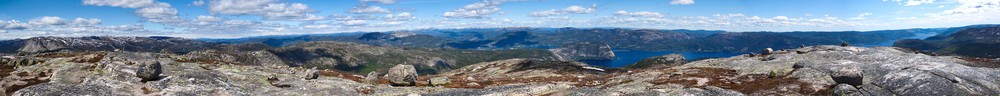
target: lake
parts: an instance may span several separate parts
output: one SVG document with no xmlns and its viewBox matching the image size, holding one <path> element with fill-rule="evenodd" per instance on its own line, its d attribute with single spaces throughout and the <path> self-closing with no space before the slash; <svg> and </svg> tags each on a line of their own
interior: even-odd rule
<svg viewBox="0 0 1000 96">
<path fill-rule="evenodd" d="M 874 44 L 863 44 L 857 46 L 870 47 L 877 47 L 892 46 L 897 40 L 890 40 L 890 41 Z M 926 39 L 926 38 L 938 35 L 937 33 L 918 33 L 914 36 L 905 38 L 902 39 Z"/>
<path fill-rule="evenodd" d="M 627 66 L 647 58 L 666 55 L 669 54 L 678 53 L 678 52 L 668 51 L 648 51 L 626 50 L 614 50 L 615 58 L 614 60 L 579 60 L 582 62 L 592 65 L 613 68 L 617 68 Z M 679 54 L 681 54 L 689 61 L 693 60 L 697 60 L 711 58 L 718 58 L 736 56 L 741 54 L 734 53 L 714 52 L 679 52 Z"/>
</svg>

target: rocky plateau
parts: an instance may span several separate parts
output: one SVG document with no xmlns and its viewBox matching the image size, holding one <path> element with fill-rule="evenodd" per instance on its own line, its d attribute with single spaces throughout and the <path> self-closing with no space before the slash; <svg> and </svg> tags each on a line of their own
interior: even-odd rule
<svg viewBox="0 0 1000 96">
<path fill-rule="evenodd" d="M 448 95 L 526 96 L 530 95 L 617 96 L 647 96 L 651 95 L 674 96 L 698 95 L 729 96 L 756 95 L 834 95 L 838 96 L 941 95 L 981 96 L 1000 94 L 1000 70 L 995 67 L 974 67 L 969 65 L 977 62 L 950 56 L 932 56 L 894 47 L 859 47 L 822 45 L 783 50 L 776 50 L 766 55 L 748 55 L 684 62 L 683 57 L 678 58 L 656 57 L 657 63 L 672 63 L 625 69 L 597 67 L 578 62 L 535 59 L 510 59 L 477 63 L 438 73 L 421 73 L 410 64 L 401 64 L 386 70 L 372 71 L 366 74 L 327 69 L 316 69 L 308 67 L 261 62 L 279 58 L 255 58 L 259 64 L 189 62 L 180 54 L 170 54 L 147 52 L 115 51 L 63 52 L 47 52 L 31 54 L 7 55 L 0 58 L 2 77 L 0 81 L 0 95 L 20 96 L 57 95 L 97 95 L 101 96 L 138 95 L 214 95 L 319 95 L 323 96 L 394 95 L 424 95 L 429 96 Z M 200 58 L 207 60 L 228 61 L 223 58 Z M 233 61 L 243 61 L 251 59 L 233 59 Z M 665 62 L 671 60 L 680 60 L 676 62 Z"/>
</svg>

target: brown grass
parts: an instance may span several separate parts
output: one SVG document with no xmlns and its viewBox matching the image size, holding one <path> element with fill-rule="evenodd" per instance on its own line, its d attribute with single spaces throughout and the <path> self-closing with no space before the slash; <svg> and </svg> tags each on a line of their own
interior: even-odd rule
<svg viewBox="0 0 1000 96">
<path fill-rule="evenodd" d="M 810 95 L 825 95 L 829 94 L 830 90 L 826 89 L 818 91 L 813 91 L 808 83 L 800 82 L 797 78 L 787 77 L 784 75 L 773 77 L 763 74 L 757 74 L 739 75 L 737 71 L 733 70 L 718 68 L 687 68 L 689 69 L 669 70 L 675 72 L 683 72 L 683 74 L 665 74 L 660 76 L 655 80 L 649 83 L 660 85 L 663 84 L 677 84 L 684 85 L 688 87 L 703 88 L 707 86 L 713 86 L 738 91 L 742 93 L 747 94 L 763 91 L 772 90 L 783 85 L 797 85 L 801 90 L 786 90 L 781 92 L 800 93 Z M 709 81 L 704 83 L 704 85 L 697 85 L 698 81 L 689 79 L 687 78 L 705 78 Z M 780 92 L 778 93 L 768 94 L 766 95 L 780 95 Z M 826 86 L 829 88 L 833 86 Z"/>
<path fill-rule="evenodd" d="M 107 52 L 99 51 L 101 52 L 58 52 L 42 53 L 34 55 L 34 57 L 51 58 L 61 58 L 74 57 L 78 57 L 76 58 L 72 58 L 71 62 L 82 63 L 93 63 L 98 62 L 104 58 L 107 54 Z M 89 58 L 82 57 L 87 55 L 96 55 L 95 57 Z"/>
<path fill-rule="evenodd" d="M 489 86 L 496 86 L 501 85 L 521 83 L 542 82 L 578 82 L 573 86 L 581 87 L 585 86 L 590 87 L 601 85 L 603 85 L 611 75 L 605 76 L 588 76 L 580 78 L 575 76 L 567 76 L 545 77 L 517 78 L 509 78 L 491 79 L 483 80 L 483 78 L 475 78 L 478 79 L 474 81 L 466 80 L 467 76 L 449 76 L 449 83 L 441 86 L 448 88 L 467 88 L 480 89 Z M 327 76 L 342 78 L 358 82 L 367 82 L 363 77 L 355 76 L 355 74 L 349 72 L 333 71 L 327 71 L 323 70 L 325 71 L 320 71 L 320 75 Z M 434 86 L 429 83 L 430 78 L 436 77 L 438 76 L 431 75 L 427 76 L 418 76 L 416 80 L 416 84 L 411 87 L 429 87 Z M 391 84 L 390 80 L 383 78 L 378 78 L 376 84 Z M 475 83 L 479 86 L 473 85 L 466 85 L 470 83 Z"/>
<path fill-rule="evenodd" d="M 829 86 L 825 89 L 818 91 L 810 88 L 808 83 L 801 82 L 796 78 L 787 77 L 783 75 L 772 77 L 762 74 L 739 75 L 738 71 L 719 68 L 688 68 L 684 69 L 670 69 L 665 73 L 682 72 L 685 74 L 665 74 L 658 77 L 649 83 L 660 85 L 665 84 L 678 84 L 696 88 L 703 88 L 707 86 L 714 86 L 722 88 L 734 90 L 742 93 L 749 94 L 761 91 L 773 91 L 775 92 L 762 94 L 765 95 L 779 95 L 783 93 L 800 93 L 808 95 L 826 95 L 830 94 Z M 608 83 L 608 78 L 625 74 L 630 74 L 632 73 L 614 73 L 605 75 L 591 75 L 583 77 L 569 76 L 538 77 L 524 78 L 495 78 L 491 79 L 473 78 L 477 80 L 466 80 L 467 76 L 459 75 L 446 77 L 451 81 L 442 87 L 451 88 L 463 88 L 480 89 L 489 86 L 497 86 L 510 84 L 540 82 L 538 83 L 569 82 L 578 87 L 595 87 L 609 85 L 615 85 L 623 83 L 634 82 L 632 81 L 627 81 L 616 83 Z M 364 78 L 356 76 L 348 72 L 330 71 L 321 71 L 321 75 L 343 78 L 360 82 L 365 82 Z M 415 87 L 421 87 L 432 86 L 426 81 L 435 76 L 432 75 L 428 76 L 418 76 Z M 786 91 L 774 90 L 784 85 L 797 85 L 799 90 L 784 90 Z M 697 85 L 698 81 L 685 78 L 706 78 L 710 80 L 703 85 Z M 379 84 L 390 84 L 389 80 L 383 78 L 379 78 L 376 83 Z M 652 69 L 633 70 L 632 74 L 645 71 L 663 71 Z M 479 85 L 467 85 L 470 83 L 475 83 Z"/>
<path fill-rule="evenodd" d="M 185 63 L 191 63 L 208 64 L 224 64 L 241 65 L 245 65 L 247 64 L 243 64 L 236 62 L 228 62 L 211 59 L 197 58 L 195 59 L 174 59 L 175 61 Z"/>
<path fill-rule="evenodd" d="M 11 73 L 11 72 L 15 71 L 14 66 L 12 66 L 0 65 L 0 78 L 6 77 L 10 75 Z"/>
<path fill-rule="evenodd" d="M 32 74 L 25 72 L 17 73 L 13 75 L 28 77 L 27 76 L 35 75 L 34 76 L 34 78 L 25 79 L 19 80 L 17 81 L 23 81 L 28 83 L 23 85 L 1 86 L 4 87 L 5 87 L 3 91 L 5 91 L 6 95 L 10 96 L 11 95 L 16 91 L 24 88 L 29 86 L 44 83 L 49 82 L 49 79 L 42 79 L 40 78 L 45 78 L 50 76 L 51 72 L 51 70 L 50 70 L 36 74 Z M 1 81 L 4 82 L 11 82 L 9 81 Z"/>
<path fill-rule="evenodd" d="M 984 58 L 965 57 L 961 57 L 958 59 L 960 59 L 971 62 L 968 64 L 964 64 L 973 67 L 977 67 L 996 68 L 1000 68 L 1000 60 L 996 60 Z"/>
<path fill-rule="evenodd" d="M 364 77 L 362 77 L 354 76 L 356 75 L 349 72 L 336 71 L 330 70 L 322 70 L 317 72 L 323 76 L 328 76 L 340 78 L 346 79 L 358 82 L 364 82 Z"/>
<path fill-rule="evenodd" d="M 502 78 L 494 79 L 482 80 L 470 81 L 465 79 L 468 77 L 462 76 L 454 76 L 448 77 L 451 83 L 444 85 L 444 87 L 451 88 L 477 88 L 475 89 L 483 88 L 487 86 L 493 86 L 511 84 L 521 83 L 542 82 L 546 82 L 550 83 L 557 82 L 574 82 L 573 86 L 582 87 L 591 87 L 605 84 L 610 76 L 588 76 L 584 77 L 568 76 L 539 77 L 521 78 Z M 475 83 L 479 86 L 471 85 L 466 85 L 470 83 Z M 481 78 L 475 78 L 478 79 L 483 79 Z"/>
</svg>

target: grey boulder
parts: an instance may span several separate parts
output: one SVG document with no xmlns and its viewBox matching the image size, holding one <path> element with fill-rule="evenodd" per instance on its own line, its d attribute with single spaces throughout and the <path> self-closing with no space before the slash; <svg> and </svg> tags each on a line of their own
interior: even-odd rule
<svg viewBox="0 0 1000 96">
<path fill-rule="evenodd" d="M 394 85 L 399 85 L 404 86 L 415 85 L 416 83 L 416 78 L 418 75 L 414 66 L 410 65 L 401 64 L 390 68 L 388 72 L 385 76 L 385 78 L 390 80 L 389 81 Z"/>
</svg>

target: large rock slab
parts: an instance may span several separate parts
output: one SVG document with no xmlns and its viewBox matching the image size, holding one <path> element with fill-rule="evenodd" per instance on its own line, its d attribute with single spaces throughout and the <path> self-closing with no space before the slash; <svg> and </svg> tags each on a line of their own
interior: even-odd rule
<svg viewBox="0 0 1000 96">
<path fill-rule="evenodd" d="M 152 62 L 142 62 L 142 64 L 139 64 L 139 66 L 137 70 L 136 69 L 136 74 L 138 77 L 143 79 L 143 81 L 149 81 L 159 79 L 162 72 L 162 68 L 160 62 L 156 61 Z"/>
<path fill-rule="evenodd" d="M 636 63 L 631 65 L 625 66 L 624 68 L 636 69 L 640 68 L 655 67 L 670 67 L 683 65 L 686 61 L 686 58 L 682 56 L 684 55 L 678 54 L 670 54 L 666 55 L 647 58 Z"/>
<path fill-rule="evenodd" d="M 390 68 L 385 76 L 385 78 L 389 80 L 392 84 L 397 85 L 407 86 L 410 85 L 415 85 L 416 83 L 416 78 L 418 75 L 414 66 L 412 65 L 411 65 L 400 64 Z"/>
<path fill-rule="evenodd" d="M 789 50 L 802 52 L 795 52 L 775 51 L 775 53 L 767 56 L 747 57 L 737 57 L 701 60 L 686 64 L 681 67 L 712 67 L 739 70 L 740 74 L 762 74 L 772 70 L 781 73 L 788 71 L 817 70 L 806 72 L 796 72 L 791 76 L 815 78 L 816 79 L 799 79 L 802 80 L 824 80 L 819 77 L 807 74 L 827 74 L 838 83 L 847 84 L 858 87 L 860 92 L 867 95 L 979 95 L 1000 94 L 1000 76 L 987 74 L 1000 74 L 996 68 L 972 67 L 961 64 L 966 61 L 954 57 L 942 56 L 933 56 L 902 51 L 896 48 L 888 47 L 877 47 L 869 48 L 845 46 L 812 46 Z M 777 57 L 772 60 L 763 61 L 759 59 L 770 57 Z"/>
</svg>

